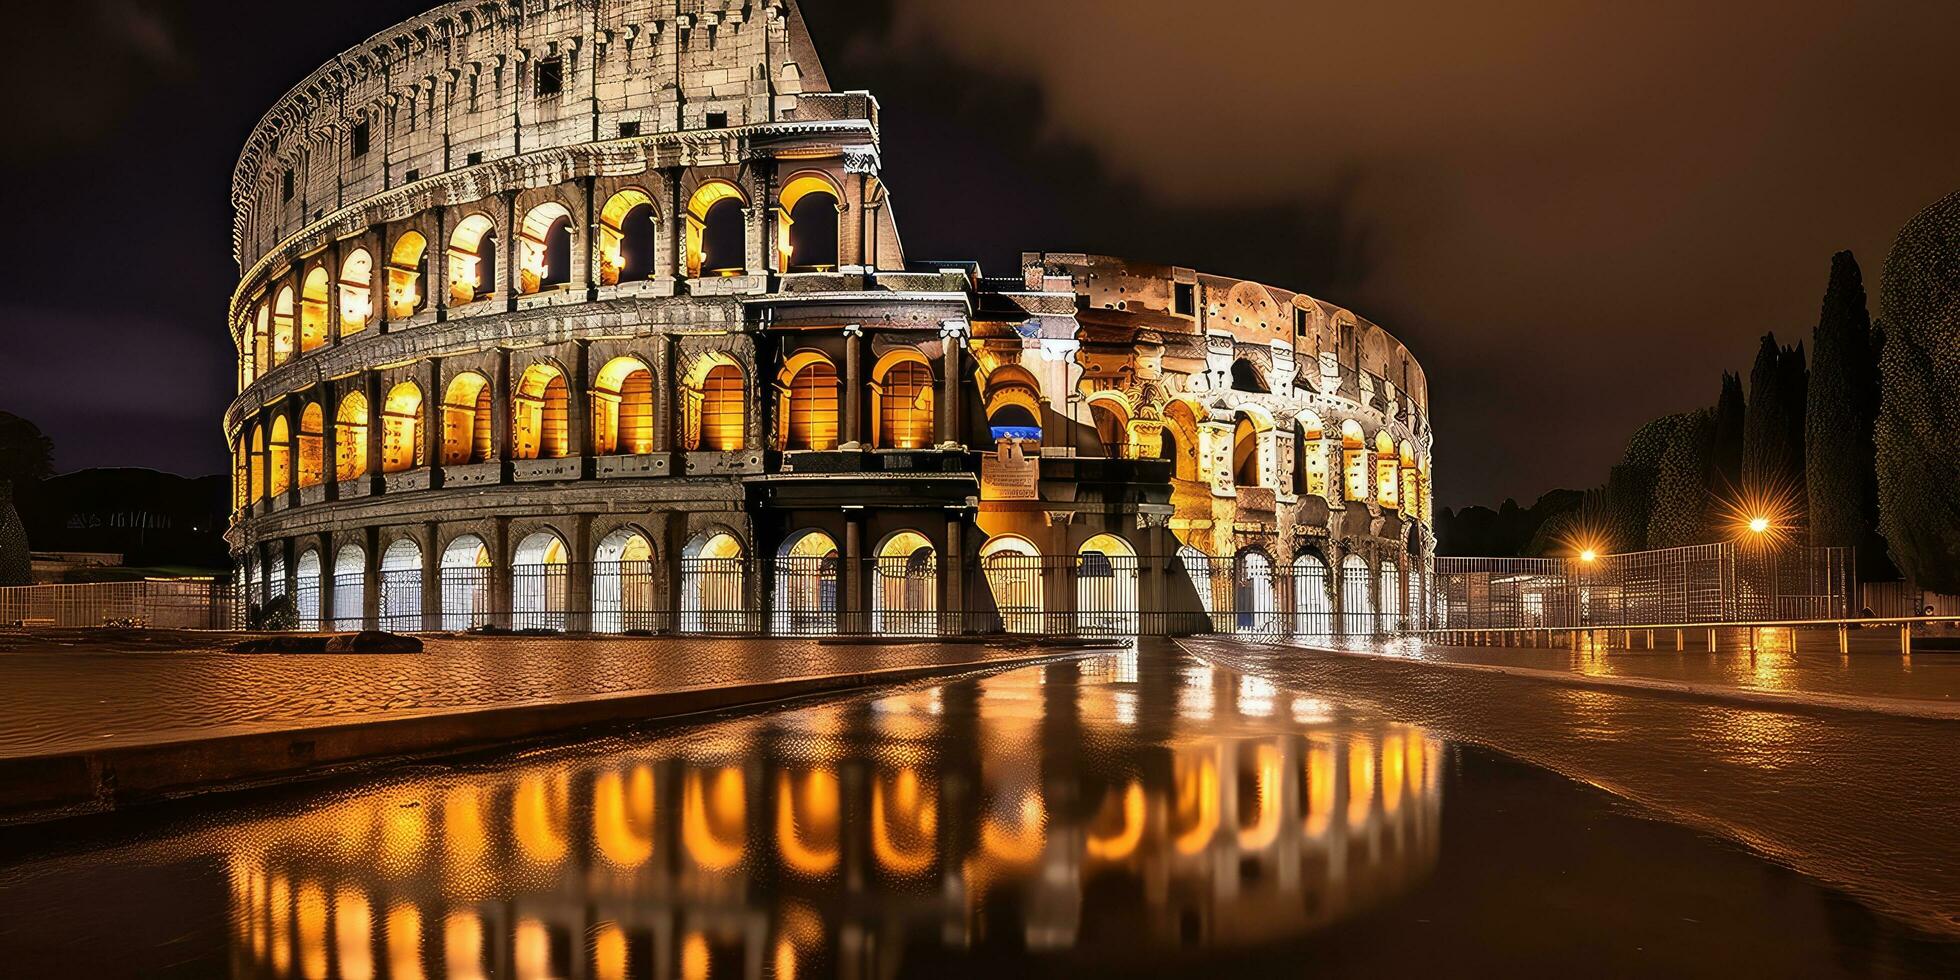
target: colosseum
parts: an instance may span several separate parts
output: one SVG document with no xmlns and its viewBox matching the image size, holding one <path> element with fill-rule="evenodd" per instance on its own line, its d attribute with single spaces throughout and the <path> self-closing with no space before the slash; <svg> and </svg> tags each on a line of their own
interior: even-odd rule
<svg viewBox="0 0 1960 980">
<path fill-rule="evenodd" d="M 1432 442 L 1424 374 L 1404 345 L 1358 314 L 1301 293 L 1179 267 L 1074 253 L 1026 252 L 1011 276 L 986 276 L 976 263 L 908 260 L 879 150 L 879 103 L 867 91 L 833 91 L 794 0 L 478 0 L 446 4 L 376 35 L 313 71 L 255 127 L 234 171 L 235 251 L 242 273 L 229 307 L 240 391 L 223 422 L 235 458 L 233 548 L 253 609 L 285 609 L 300 628 L 521 629 L 606 632 L 1167 633 L 1221 628 L 1362 637 L 1403 626 L 1430 607 Z"/>
</svg>

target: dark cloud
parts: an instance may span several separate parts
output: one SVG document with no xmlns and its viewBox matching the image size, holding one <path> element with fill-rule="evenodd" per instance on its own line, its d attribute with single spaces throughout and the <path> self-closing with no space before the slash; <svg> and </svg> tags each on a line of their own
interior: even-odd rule
<svg viewBox="0 0 1960 980">
<path fill-rule="evenodd" d="M 1443 502 L 1460 503 L 1596 482 L 1639 421 L 1714 399 L 1720 369 L 1745 366 L 1761 333 L 1807 334 L 1834 250 L 1853 247 L 1875 281 L 1892 232 L 1917 209 L 1960 184 L 1960 130 L 1949 123 L 1960 63 L 1948 56 L 1960 5 L 1791 2 L 1596 4 L 1527 0 L 1505 4 L 1124 0 L 940 2 L 805 0 L 806 14 L 836 86 L 872 89 L 884 108 L 885 161 L 909 255 L 980 258 L 994 275 L 1011 275 L 1020 250 L 1097 250 L 1261 279 L 1347 304 L 1390 327 L 1417 351 L 1432 378 Z M 143 461 L 186 472 L 223 471 L 217 421 L 230 394 L 231 351 L 221 324 L 230 287 L 228 182 L 238 146 L 270 102 L 325 58 L 428 5 L 414 0 L 342 0 L 328 17 L 305 5 L 147 0 L 93 0 L 27 9 L 29 43 L 7 67 L 21 123 L 0 154 L 0 194 L 19 235 L 0 237 L 0 258 L 40 314 L 0 318 L 0 353 L 30 359 L 34 384 L 0 386 L 0 403 L 57 431 L 63 467 Z M 27 348 L 7 340 L 18 330 L 52 331 L 77 343 Z M 91 397 L 104 372 L 121 388 L 104 408 Z"/>
</svg>

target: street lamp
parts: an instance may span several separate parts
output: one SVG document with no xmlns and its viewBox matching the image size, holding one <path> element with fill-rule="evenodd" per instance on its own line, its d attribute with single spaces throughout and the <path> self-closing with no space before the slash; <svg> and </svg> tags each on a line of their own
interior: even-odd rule
<svg viewBox="0 0 1960 980">
<path fill-rule="evenodd" d="M 1747 527 L 1752 532 L 1758 535 L 1766 534 L 1771 528 L 1771 523 L 1768 517 L 1762 516 L 1756 516 L 1748 521 Z"/>
<path fill-rule="evenodd" d="M 1597 554 L 1595 550 L 1588 548 L 1581 551 L 1579 555 L 1580 562 L 1591 564 L 1597 560 Z"/>
</svg>

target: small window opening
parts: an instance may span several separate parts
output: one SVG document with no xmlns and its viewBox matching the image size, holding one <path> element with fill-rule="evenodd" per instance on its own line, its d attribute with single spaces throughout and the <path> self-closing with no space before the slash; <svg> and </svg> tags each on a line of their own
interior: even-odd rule
<svg viewBox="0 0 1960 980">
<path fill-rule="evenodd" d="M 364 121 L 354 124 L 351 135 L 351 154 L 356 158 L 365 156 L 370 150 L 371 133 L 370 124 Z"/>
<path fill-rule="evenodd" d="M 563 91 L 564 75 L 564 67 L 563 60 L 559 58 L 552 58 L 539 61 L 536 71 L 536 94 L 540 97 L 558 95 Z"/>
<path fill-rule="evenodd" d="M 638 137 L 641 133 L 641 123 L 637 121 L 619 123 L 619 134 L 620 138 L 631 138 Z"/>
<path fill-rule="evenodd" d="M 288 169 L 283 172 L 282 179 L 282 201 L 290 201 L 294 198 L 296 191 L 296 182 L 295 173 L 292 169 Z"/>
<path fill-rule="evenodd" d="M 728 114 L 724 111 L 718 112 L 710 112 L 706 113 L 706 127 L 711 129 L 716 128 L 726 128 L 728 124 Z"/>
<path fill-rule="evenodd" d="M 1177 315 L 1188 316 L 1195 316 L 1195 283 L 1175 283 L 1174 288 L 1174 311 Z"/>
</svg>

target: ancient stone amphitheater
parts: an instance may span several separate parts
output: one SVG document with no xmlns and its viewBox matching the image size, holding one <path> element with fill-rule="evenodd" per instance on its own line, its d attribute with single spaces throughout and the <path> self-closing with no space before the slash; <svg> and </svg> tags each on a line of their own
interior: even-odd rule
<svg viewBox="0 0 1960 980">
<path fill-rule="evenodd" d="M 1028 252 L 1009 277 L 987 277 L 974 263 L 907 261 L 879 152 L 879 103 L 865 91 L 833 91 L 796 5 L 788 0 L 500 0 L 450 3 L 379 33 L 305 77 L 256 126 L 233 175 L 239 285 L 229 304 L 239 391 L 223 422 L 236 462 L 232 542 L 254 614 L 308 628 L 761 632 L 1173 632 L 1216 627 L 1353 636 L 1403 626 L 1429 608 L 1431 437 L 1424 373 L 1401 343 L 1353 312 L 1303 294 L 1183 268 L 1072 253 Z"/>
</svg>

